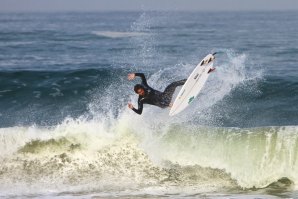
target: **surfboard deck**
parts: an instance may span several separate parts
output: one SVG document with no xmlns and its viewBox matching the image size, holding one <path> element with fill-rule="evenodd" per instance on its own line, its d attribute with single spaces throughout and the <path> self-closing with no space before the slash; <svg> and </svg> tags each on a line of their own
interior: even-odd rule
<svg viewBox="0 0 298 199">
<path fill-rule="evenodd" d="M 184 110 L 195 98 L 200 92 L 207 80 L 210 74 L 213 70 L 213 65 L 215 58 L 215 53 L 211 54 L 208 54 L 196 67 L 190 75 L 185 83 L 181 89 L 173 104 L 173 106 L 171 107 L 169 115 L 172 116 L 177 114 Z"/>
</svg>

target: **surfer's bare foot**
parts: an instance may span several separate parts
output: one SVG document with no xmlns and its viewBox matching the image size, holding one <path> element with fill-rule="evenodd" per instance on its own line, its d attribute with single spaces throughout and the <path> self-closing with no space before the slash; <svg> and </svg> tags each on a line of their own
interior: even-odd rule
<svg viewBox="0 0 298 199">
<path fill-rule="evenodd" d="M 173 105 L 173 103 L 170 103 L 169 105 L 170 109 Z"/>
<path fill-rule="evenodd" d="M 208 72 L 209 73 L 213 72 L 215 69 L 216 68 L 210 68 Z"/>
</svg>

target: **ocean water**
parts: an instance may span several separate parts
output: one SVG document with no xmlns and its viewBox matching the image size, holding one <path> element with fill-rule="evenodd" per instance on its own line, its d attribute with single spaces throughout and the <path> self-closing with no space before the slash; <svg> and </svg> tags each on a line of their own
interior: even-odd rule
<svg viewBox="0 0 298 199">
<path fill-rule="evenodd" d="M 298 69 L 297 65 L 298 45 L 298 13 L 293 12 L 113 12 L 89 13 L 0 13 L 0 198 L 6 198 L 293 198 L 298 198 Z M 215 63 L 216 71 L 212 73 L 201 93 L 185 111 L 174 117 L 168 117 L 169 111 L 145 104 L 143 115 L 137 115 L 126 107 L 130 101 L 136 106 L 137 97 L 132 87 L 141 80 L 127 81 L 127 74 L 131 72 L 144 72 L 151 87 L 162 90 L 173 81 L 187 77 L 204 56 L 217 51 Z"/>
</svg>

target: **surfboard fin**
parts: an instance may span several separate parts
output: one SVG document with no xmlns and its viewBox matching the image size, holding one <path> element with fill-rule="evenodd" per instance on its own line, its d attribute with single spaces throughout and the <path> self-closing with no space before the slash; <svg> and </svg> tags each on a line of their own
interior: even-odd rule
<svg viewBox="0 0 298 199">
<path fill-rule="evenodd" d="M 208 74 L 214 71 L 216 68 L 210 68 L 208 72 Z"/>
<path fill-rule="evenodd" d="M 209 63 L 212 61 L 213 61 L 213 57 L 210 57 L 208 61 L 206 62 Z"/>
</svg>

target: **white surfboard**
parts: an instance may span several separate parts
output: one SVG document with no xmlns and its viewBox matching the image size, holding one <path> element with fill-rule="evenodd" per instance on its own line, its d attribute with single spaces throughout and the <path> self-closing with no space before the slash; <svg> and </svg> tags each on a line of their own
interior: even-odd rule
<svg viewBox="0 0 298 199">
<path fill-rule="evenodd" d="M 193 71 L 181 89 L 179 93 L 174 102 L 169 114 L 171 116 L 175 115 L 179 113 L 185 109 L 194 99 L 199 93 L 203 87 L 208 78 L 210 74 L 210 69 L 213 68 L 213 64 L 215 59 L 215 53 L 213 54 L 208 54 L 197 66 Z"/>
</svg>

